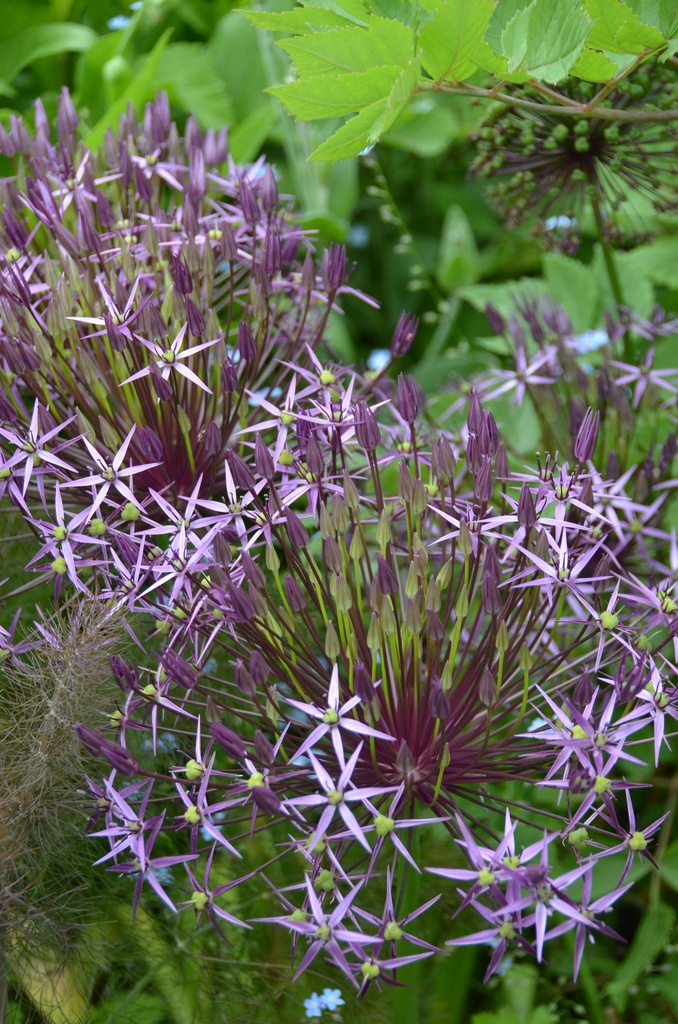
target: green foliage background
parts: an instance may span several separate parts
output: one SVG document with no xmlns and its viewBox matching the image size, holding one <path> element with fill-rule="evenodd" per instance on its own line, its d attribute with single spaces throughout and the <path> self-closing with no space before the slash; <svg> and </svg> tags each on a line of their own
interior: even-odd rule
<svg viewBox="0 0 678 1024">
<path fill-rule="evenodd" d="M 678 48 L 675 0 L 499 0 L 421 0 L 319 0 L 299 6 L 280 0 L 251 4 L 221 0 L 145 0 L 133 10 L 122 0 L 25 0 L 0 2 L 0 117 L 7 125 L 15 112 L 31 118 L 31 103 L 39 95 L 53 120 L 60 89 L 67 84 L 82 114 L 84 139 L 93 146 L 130 101 L 139 112 L 158 89 L 165 89 L 180 123 L 193 111 L 202 129 L 229 124 L 231 154 L 238 163 L 254 160 L 262 151 L 278 167 L 284 190 L 294 195 L 303 225 L 316 231 L 319 245 L 344 241 L 356 266 L 351 284 L 379 299 L 379 311 L 349 299 L 332 324 L 331 344 L 343 359 L 364 364 L 375 349 L 386 348 L 403 306 L 422 317 L 422 328 L 406 362 L 430 395 L 453 390 L 488 365 L 501 365 L 507 354 L 500 339 L 490 337 L 483 311 L 487 300 L 508 314 L 518 295 L 552 295 L 565 305 L 577 332 L 600 327 L 612 299 L 593 225 L 584 225 L 584 243 L 577 259 L 543 251 L 528 229 L 504 229 L 484 195 L 483 184 L 467 179 L 473 152 L 468 137 L 484 112 L 484 100 L 469 94 L 486 80 L 559 82 L 567 74 L 603 82 L 644 51 L 672 55 Z M 285 938 L 262 931 L 235 937 L 229 950 L 207 929 L 193 930 L 187 918 L 171 919 L 149 901 L 132 926 L 125 884 L 84 868 L 92 850 L 84 838 L 71 871 L 63 869 L 59 885 L 84 887 L 59 942 L 46 937 L 37 955 L 14 951 L 9 1020 L 21 1024 L 80 1022 L 283 1022 L 304 1020 L 303 999 L 312 991 L 341 983 L 321 966 L 292 986 Z M 571 949 L 564 940 L 541 969 L 522 961 L 484 987 L 485 951 L 459 950 L 419 969 L 419 1008 L 397 991 L 346 1007 L 344 1019 L 529 1024 L 576 1021 L 651 1024 L 671 1019 L 678 1004 L 678 934 L 675 929 L 678 847 L 668 827 L 661 832 L 661 872 L 634 867 L 637 884 L 613 923 L 631 943 L 626 949 L 606 940 L 588 948 L 579 986 L 568 981 Z M 641 213 L 655 240 L 617 254 L 625 301 L 640 315 L 649 315 L 655 302 L 678 309 L 678 219 L 648 209 Z M 675 805 L 678 781 L 674 756 L 664 752 L 656 790 L 665 801 L 647 809 L 648 822 Z M 504 422 L 530 453 L 539 445 L 538 429 L 527 411 L 507 409 Z M 427 925 L 429 942 L 449 936 L 451 905 L 446 902 Z M 676 365 L 675 339 L 668 339 L 660 356 L 663 365 Z M 264 898 L 258 906 L 237 907 L 239 916 L 260 916 L 270 911 Z M 447 91 L 430 88 L 446 80 Z"/>
</svg>

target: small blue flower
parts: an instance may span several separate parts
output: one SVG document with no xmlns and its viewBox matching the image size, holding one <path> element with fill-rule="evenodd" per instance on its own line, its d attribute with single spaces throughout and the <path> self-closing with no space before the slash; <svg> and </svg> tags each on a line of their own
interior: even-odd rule
<svg viewBox="0 0 678 1024">
<path fill-rule="evenodd" d="M 594 330 L 588 330 L 574 337 L 572 346 L 578 353 L 582 354 L 594 351 L 608 344 L 609 338 L 607 331 L 602 329 L 596 329 Z"/>
<path fill-rule="evenodd" d="M 122 30 L 128 26 L 130 22 L 130 18 L 123 15 L 116 15 L 108 21 L 107 26 L 111 31 Z"/>
<path fill-rule="evenodd" d="M 338 988 L 333 990 L 325 988 L 320 998 L 320 1003 L 326 1010 L 333 1011 L 339 1007 L 345 1005 L 345 1001 L 341 997 L 341 992 Z"/>
<path fill-rule="evenodd" d="M 306 1012 L 306 1016 L 309 1018 L 321 1016 L 325 1004 L 322 1002 L 322 998 L 317 995 L 317 993 L 312 993 L 311 997 L 305 1000 L 304 999 L 304 1004 Z"/>
</svg>

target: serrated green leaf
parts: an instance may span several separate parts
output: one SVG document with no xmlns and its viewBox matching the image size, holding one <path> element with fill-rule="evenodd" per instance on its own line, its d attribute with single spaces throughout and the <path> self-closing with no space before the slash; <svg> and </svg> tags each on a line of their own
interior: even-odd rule
<svg viewBox="0 0 678 1024">
<path fill-rule="evenodd" d="M 591 20 L 583 10 L 580 0 L 558 0 L 557 5 L 550 0 L 533 0 L 529 6 L 515 15 L 502 32 L 502 50 L 508 59 L 509 73 L 520 70 L 546 82 L 555 83 L 564 78 L 575 64 L 583 49 L 591 26 Z"/>
<path fill-rule="evenodd" d="M 667 38 L 671 36 L 678 27 L 678 8 L 674 0 L 626 0 L 627 5 L 643 24 L 655 27 Z"/>
<path fill-rule="evenodd" d="M 318 8 L 330 11 L 341 17 L 351 23 L 359 26 L 366 27 L 369 12 L 364 0 L 300 0 L 304 7 L 314 9 Z"/>
<path fill-rule="evenodd" d="M 658 29 L 642 23 L 629 7 L 620 0 L 583 0 L 584 8 L 594 22 L 588 40 L 588 46 L 594 49 L 608 51 L 615 53 L 640 53 L 647 47 L 652 48 L 663 45 L 665 41 L 664 37 Z"/>
<path fill-rule="evenodd" d="M 417 5 L 407 0 L 371 0 L 370 6 L 373 13 L 385 18 L 396 20 L 411 27 L 416 23 L 418 14 Z"/>
<path fill-rule="evenodd" d="M 480 49 L 493 12 L 493 0 L 474 0 L 473 4 L 465 0 L 445 0 L 439 4 L 433 17 L 421 30 L 419 36 L 421 62 L 428 73 L 435 80 L 464 81 L 479 67 L 474 55 Z"/>
<path fill-rule="evenodd" d="M 413 43 L 412 32 L 405 25 L 380 17 L 371 17 L 367 30 L 359 28 L 348 28 L 309 35 L 292 40 L 284 40 L 279 45 L 291 58 L 299 74 L 304 76 L 342 72 L 366 72 L 376 67 L 405 65 L 413 57 Z"/>
<path fill-rule="evenodd" d="M 607 82 L 614 77 L 617 72 L 617 65 L 610 60 L 605 54 L 595 50 L 585 48 L 571 70 L 572 75 L 590 82 Z"/>
<path fill-rule="evenodd" d="M 131 102 L 136 112 L 140 114 L 144 104 L 152 98 L 154 91 L 154 79 L 163 53 L 170 39 L 172 29 L 165 31 L 152 50 L 145 58 L 141 70 L 132 81 L 127 91 L 112 104 L 103 116 L 91 130 L 84 140 L 85 147 L 96 150 L 102 142 L 106 131 L 109 126 L 115 127 L 120 116 Z"/>
<path fill-rule="evenodd" d="M 331 11 L 315 8 L 311 9 L 299 7 L 291 11 L 276 13 L 247 11 L 242 13 L 257 27 L 268 31 L 289 33 L 295 35 L 311 34 L 318 30 L 347 27 L 347 19 Z"/>
<path fill-rule="evenodd" d="M 648 909 L 637 930 L 630 948 L 623 962 L 615 971 L 615 980 L 607 985 L 607 994 L 618 1012 L 623 1013 L 627 1002 L 629 989 L 644 969 L 655 961 L 669 940 L 675 921 L 675 911 L 661 902 L 658 907 Z"/>
<path fill-rule="evenodd" d="M 22 69 L 28 66 L 35 60 L 65 52 L 85 52 L 97 39 L 96 33 L 89 27 L 73 23 L 61 22 L 55 23 L 37 24 L 0 40 L 0 66 L 2 77 L 7 83 L 11 82 Z"/>
<path fill-rule="evenodd" d="M 383 99 L 365 108 L 335 132 L 310 154 L 309 160 L 325 160 L 332 161 L 344 159 L 355 156 L 368 147 L 369 143 L 369 136 L 375 125 L 383 116 L 387 105 L 387 98 Z"/>
<path fill-rule="evenodd" d="M 497 0 L 495 7 L 485 38 L 486 42 L 498 53 L 502 53 L 502 43 L 501 39 L 503 31 L 516 14 L 527 7 L 531 0 Z"/>
<path fill-rule="evenodd" d="M 385 110 L 368 134 L 368 144 L 374 144 L 382 135 L 386 134 L 405 110 L 414 91 L 419 77 L 419 61 L 412 61 L 409 66 L 403 69 L 402 73 L 398 76 L 388 97 Z"/>
<path fill-rule="evenodd" d="M 333 76 L 316 76 L 269 89 L 287 108 L 293 116 L 299 119 L 309 120 L 340 116 L 356 112 L 382 99 L 386 100 L 402 70 L 400 67 L 379 67 L 368 72 Z"/>
</svg>

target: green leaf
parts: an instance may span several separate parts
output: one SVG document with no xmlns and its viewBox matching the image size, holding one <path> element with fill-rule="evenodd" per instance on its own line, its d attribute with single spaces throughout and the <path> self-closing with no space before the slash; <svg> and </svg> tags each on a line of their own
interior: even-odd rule
<svg viewBox="0 0 678 1024">
<path fill-rule="evenodd" d="M 385 98 L 368 106 L 342 126 L 310 154 L 309 160 L 339 160 L 357 155 L 369 146 L 369 137 L 375 126 L 383 116 L 387 105 L 387 99 Z"/>
<path fill-rule="evenodd" d="M 365 27 L 369 13 L 366 5 L 363 0 L 299 0 L 304 6 L 310 8 L 320 8 L 332 12 L 337 15 L 354 24 Z"/>
<path fill-rule="evenodd" d="M 361 110 L 365 107 L 388 97 L 402 69 L 398 67 L 379 67 L 368 72 L 330 76 L 316 76 L 269 89 L 268 91 L 277 97 L 297 119 L 312 120 L 345 115 Z"/>
<path fill-rule="evenodd" d="M 660 874 L 662 881 L 672 889 L 678 892 L 678 840 L 675 840 L 666 850 L 663 855 L 659 866 Z"/>
<path fill-rule="evenodd" d="M 643 24 L 628 6 L 620 0 L 583 0 L 584 8 L 593 20 L 593 25 L 588 40 L 589 47 L 614 53 L 640 53 L 647 47 L 652 48 L 663 45 L 665 41 L 663 34 L 654 27 Z"/>
<path fill-rule="evenodd" d="M 299 35 L 311 34 L 319 30 L 330 28 L 346 27 L 348 20 L 330 11 L 298 7 L 291 11 L 278 13 L 260 12 L 242 12 L 256 27 L 274 32 L 284 32 Z"/>
<path fill-rule="evenodd" d="M 153 97 L 154 91 L 154 80 L 163 52 L 168 44 L 172 32 L 171 28 L 163 34 L 150 52 L 145 58 L 141 70 L 131 82 L 128 90 L 111 105 L 104 115 L 91 130 L 84 140 L 85 147 L 96 149 L 102 143 L 106 131 L 109 126 L 115 127 L 120 116 L 131 102 L 136 112 L 140 114 L 145 103 Z"/>
<path fill-rule="evenodd" d="M 590 18 L 583 12 L 580 0 L 558 0 L 557 5 L 550 0 L 533 0 L 529 7 L 514 16 L 502 33 L 502 50 L 508 58 L 509 73 L 518 70 L 528 72 L 531 76 L 555 84 L 568 74 L 583 50 L 590 27 Z"/>
<path fill-rule="evenodd" d="M 678 9 L 674 0 L 626 0 L 628 6 L 643 24 L 655 27 L 667 38 L 671 36 L 678 27 Z"/>
<path fill-rule="evenodd" d="M 615 980 L 608 984 L 606 991 L 611 1001 L 619 1013 L 623 1013 L 627 1002 L 628 992 L 643 970 L 653 962 L 663 950 L 671 935 L 675 920 L 675 911 L 661 902 L 658 907 L 648 909 L 637 930 L 630 948 L 623 962 L 615 971 Z"/>
<path fill-rule="evenodd" d="M 0 69 L 3 79 L 8 83 L 12 81 L 18 73 L 37 59 L 55 55 L 64 52 L 85 52 L 95 41 L 97 37 L 95 32 L 87 26 L 64 22 L 37 24 L 0 40 Z"/>
<path fill-rule="evenodd" d="M 617 65 L 610 60 L 605 54 L 595 50 L 585 48 L 571 70 L 571 74 L 586 81 L 597 82 L 607 82 L 613 78 L 617 72 Z"/>
<path fill-rule="evenodd" d="M 421 60 L 427 72 L 437 81 L 447 80 L 462 81 L 470 76 L 478 68 L 478 62 L 474 58 L 481 46 L 493 12 L 493 0 L 475 0 L 471 3 L 466 0 L 446 0 L 437 5 L 437 10 L 432 19 L 421 29 L 419 37 Z"/>
<path fill-rule="evenodd" d="M 217 127 L 231 122 L 233 115 L 232 104 L 211 62 L 205 58 L 205 47 L 198 43 L 179 43 L 169 45 L 161 56 L 154 80 L 154 87 L 167 90 L 171 102 L 187 111 L 193 111 L 202 127 Z"/>
<path fill-rule="evenodd" d="M 315 34 L 292 40 L 284 40 L 279 44 L 291 58 L 299 74 L 305 76 L 341 72 L 366 72 L 376 67 L 406 65 L 413 55 L 413 40 L 411 30 L 398 22 L 379 17 L 371 17 L 367 30 L 356 28 L 342 29 Z"/>
<path fill-rule="evenodd" d="M 666 236 L 656 239 L 648 244 L 637 247 L 624 255 L 624 261 L 630 273 L 644 276 L 655 284 L 660 285 L 673 289 L 678 289 L 678 236 Z"/>
<path fill-rule="evenodd" d="M 475 237 L 469 220 L 464 210 L 460 205 L 452 204 L 447 209 L 443 223 L 436 272 L 436 277 L 442 288 L 449 292 L 453 288 L 473 283 L 478 279 L 480 266 Z"/>
<path fill-rule="evenodd" d="M 595 321 L 598 310 L 599 285 L 590 268 L 578 261 L 558 253 L 548 253 L 543 260 L 543 269 L 544 277 L 553 295 L 565 308 L 576 332 L 581 332 L 596 325 Z"/>
<path fill-rule="evenodd" d="M 460 125 L 449 109 L 433 105 L 422 110 L 414 110 L 422 102 L 420 97 L 409 106 L 407 112 L 386 139 L 387 145 L 424 157 L 437 155 L 445 151 L 453 141 L 465 139 L 468 131 Z"/>
<path fill-rule="evenodd" d="M 406 0 L 372 0 L 370 6 L 373 13 L 385 18 L 396 20 L 410 27 L 414 26 L 420 13 L 416 4 Z"/>
<path fill-rule="evenodd" d="M 387 99 L 385 110 L 382 116 L 377 121 L 368 135 L 368 143 L 373 144 L 392 127 L 407 107 L 416 87 L 419 76 L 419 61 L 412 61 L 402 72 L 395 81 Z"/>
</svg>

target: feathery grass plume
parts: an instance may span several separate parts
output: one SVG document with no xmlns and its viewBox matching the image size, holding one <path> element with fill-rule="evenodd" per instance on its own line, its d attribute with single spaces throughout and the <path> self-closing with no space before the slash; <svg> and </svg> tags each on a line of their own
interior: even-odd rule
<svg viewBox="0 0 678 1024">
<path fill-rule="evenodd" d="M 0 137 L 2 152 L 14 163 L 15 175 L 0 182 L 0 409 L 4 451 L 35 448 L 37 430 L 52 434 L 55 464 L 88 485 L 103 471 L 110 480 L 121 475 L 113 457 L 124 450 L 127 491 L 135 478 L 137 491 L 170 489 L 173 494 L 221 494 L 227 483 L 223 458 L 244 426 L 256 426 L 269 416 L 264 404 L 286 392 L 292 404 L 290 360 L 303 371 L 315 373 L 314 359 L 336 299 L 348 289 L 345 250 L 334 244 L 315 265 L 312 244 L 291 216 L 291 198 L 279 195 L 274 169 L 261 158 L 249 167 L 238 167 L 229 156 L 225 130 L 203 134 L 191 116 L 182 139 L 171 121 L 167 96 L 159 94 L 139 122 L 130 107 L 96 153 L 77 139 L 78 116 L 65 90 L 60 102 L 56 142 L 51 139 L 45 118 L 37 116 L 34 135 L 16 118 L 11 132 Z M 71 501 L 82 498 L 82 490 L 73 490 Z M 67 462 L 56 454 L 66 445 Z"/>
<path fill-rule="evenodd" d="M 170 908 L 209 920 L 222 935 L 243 922 L 226 900 L 234 888 L 266 884 L 278 900 L 279 912 L 264 920 L 289 931 L 301 974 L 318 957 L 328 957 L 362 996 L 370 985 L 392 982 L 399 967 L 435 952 L 408 924 L 428 907 L 400 904 L 407 878 L 431 866 L 443 877 L 467 883 L 458 909 L 479 912 L 487 926 L 466 941 L 495 942 L 490 974 L 511 942 L 541 959 L 545 940 L 577 926 L 577 951 L 587 936 L 610 934 L 599 915 L 580 912 L 573 886 L 603 858 L 619 853 L 622 882 L 635 855 L 646 857 L 659 821 L 637 828 L 624 763 L 640 761 L 626 741 L 654 736 L 656 757 L 678 708 L 672 663 L 676 605 L 670 569 L 638 576 L 627 571 L 612 552 L 620 527 L 613 513 L 616 480 L 604 480 L 591 463 L 538 465 L 536 471 L 512 472 L 494 419 L 474 391 L 461 435 L 431 429 L 412 380 L 400 380 L 396 400 L 373 405 L 354 397 L 354 378 L 336 369 L 325 390 L 299 400 L 293 425 L 271 449 L 258 437 L 254 470 L 232 459 L 238 504 L 195 499 L 179 557 L 159 565 L 150 554 L 146 538 L 156 536 L 153 513 L 126 528 L 122 557 L 140 576 L 125 589 L 125 599 L 157 617 L 162 648 L 155 671 L 116 661 L 121 700 L 111 719 L 115 739 L 92 733 L 84 738 L 110 765 L 104 781 L 93 783 L 93 832 L 110 846 L 101 861 L 133 881 L 135 908 L 147 886 Z M 428 830 L 447 835 L 450 868 L 427 863 Z M 253 863 L 251 837 L 271 829 L 277 852 Z M 591 412 L 577 450 L 591 455 L 597 418 Z M 563 840 L 573 865 L 562 875 L 551 852 Z M 542 800 L 520 801 L 507 785 L 541 788 Z M 191 895 L 175 904 L 176 879 L 185 874 Z M 566 800 L 548 802 L 548 789 L 565 792 Z M 608 893 L 609 907 L 624 889 L 621 882 Z M 460 852 L 470 863 L 463 871 L 453 865 Z M 175 834 L 173 853 L 160 837 Z"/>
<path fill-rule="evenodd" d="M 99 727 L 106 698 L 106 681 L 111 679 L 109 657 L 125 647 L 124 619 L 100 602 L 74 599 L 59 611 L 36 622 L 33 648 L 0 664 L 0 945 L 18 978 L 32 955 L 39 961 L 44 949 L 61 959 L 65 954 L 69 926 L 76 924 L 86 897 L 82 883 L 88 874 L 83 856 L 82 829 L 83 797 L 77 793 L 89 760 L 74 727 L 80 721 Z"/>
<path fill-rule="evenodd" d="M 558 98 L 539 97 L 543 106 L 560 107 L 552 113 L 495 104 L 488 112 L 475 135 L 479 153 L 472 170 L 481 177 L 493 179 L 489 189 L 500 213 L 511 226 L 536 217 L 536 230 L 547 240 L 569 252 L 575 252 L 580 244 L 584 214 L 590 200 L 600 229 L 606 238 L 623 239 L 624 233 L 614 219 L 625 200 L 640 196 L 649 198 L 657 210 L 675 209 L 678 199 L 678 179 L 676 172 L 678 129 L 674 122 L 609 121 L 602 118 L 582 116 L 598 89 L 594 84 L 572 78 L 561 90 Z M 643 64 L 599 102 L 601 106 L 622 109 L 669 110 L 675 108 L 678 91 L 674 68 L 669 63 Z M 508 87 L 513 95 L 525 99 L 535 98 L 529 86 Z M 571 113 L 562 113 L 563 99 L 573 107 Z"/>
</svg>

